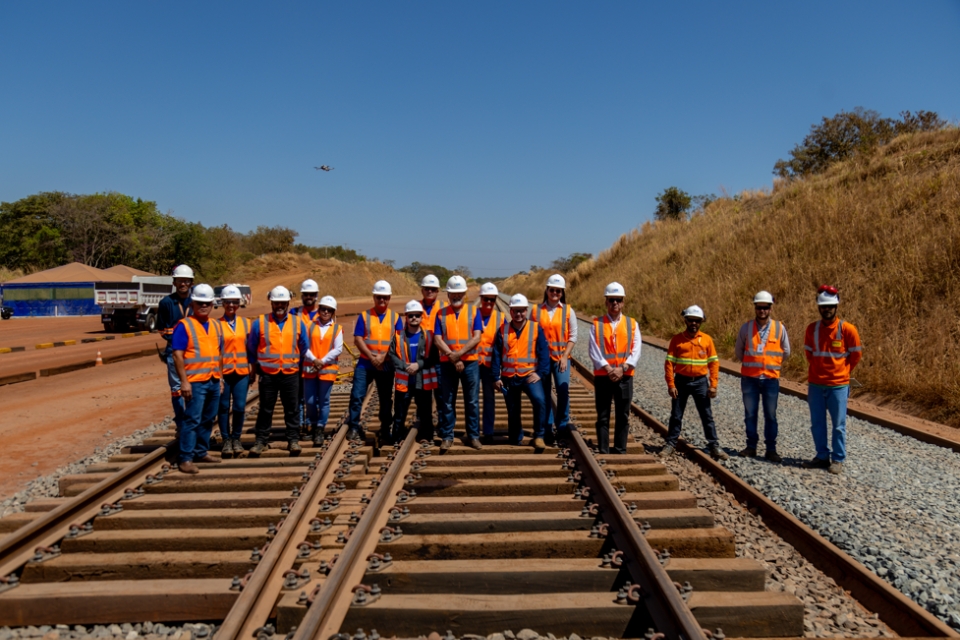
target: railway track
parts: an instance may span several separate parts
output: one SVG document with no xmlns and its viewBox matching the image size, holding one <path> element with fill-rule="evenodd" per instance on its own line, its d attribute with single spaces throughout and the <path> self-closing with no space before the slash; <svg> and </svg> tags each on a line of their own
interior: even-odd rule
<svg viewBox="0 0 960 640">
<path fill-rule="evenodd" d="M 63 499 L 31 503 L 29 512 L 0 520 L 7 534 L 0 543 L 0 625 L 205 621 L 218 623 L 218 640 L 288 635 L 294 640 L 327 638 L 359 629 L 385 637 L 415 637 L 435 631 L 482 635 L 526 627 L 560 636 L 640 637 L 652 629 L 661 637 L 697 640 L 717 635 L 752 637 L 803 636 L 803 603 L 786 593 L 764 591 L 765 569 L 755 561 L 736 557 L 733 533 L 717 524 L 666 468 L 631 438 L 626 455 L 598 455 L 592 447 L 594 408 L 590 375 L 585 369 L 571 381 L 571 418 L 582 429 L 545 451 L 506 445 L 506 410 L 497 403 L 497 443 L 479 451 L 457 444 L 442 457 L 435 443 L 417 442 L 415 423 L 403 444 L 382 447 L 370 433 L 364 443 L 347 443 L 344 429 L 331 428 L 324 446 L 292 459 L 284 449 L 272 449 L 258 459 L 242 458 L 211 465 L 194 478 L 164 471 L 163 446 L 173 434 L 158 434 L 142 446 L 62 482 Z M 346 411 L 348 393 L 333 393 L 331 415 Z M 917 622 L 918 636 L 946 636 L 941 627 Z M 525 401 L 523 415 L 528 437 L 533 414 Z"/>
</svg>

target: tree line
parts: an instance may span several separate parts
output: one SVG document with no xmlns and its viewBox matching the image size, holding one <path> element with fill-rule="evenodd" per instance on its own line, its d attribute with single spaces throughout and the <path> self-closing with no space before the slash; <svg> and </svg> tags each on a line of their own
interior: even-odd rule
<svg viewBox="0 0 960 640">
<path fill-rule="evenodd" d="M 259 226 L 256 230 L 245 233 L 236 231 L 227 225 L 207 227 L 197 222 L 190 222 L 160 211 L 155 202 L 114 192 L 84 195 L 59 192 L 42 192 L 11 202 L 0 202 L 0 265 L 10 270 L 37 271 L 76 261 L 97 268 L 107 268 L 119 264 L 159 274 L 169 274 L 177 264 L 190 264 L 205 280 L 220 281 L 239 265 L 259 255 L 284 252 L 308 253 L 315 258 L 333 258 L 348 262 L 366 261 L 365 255 L 339 245 L 316 247 L 296 242 L 298 231 L 282 226 Z"/>
</svg>

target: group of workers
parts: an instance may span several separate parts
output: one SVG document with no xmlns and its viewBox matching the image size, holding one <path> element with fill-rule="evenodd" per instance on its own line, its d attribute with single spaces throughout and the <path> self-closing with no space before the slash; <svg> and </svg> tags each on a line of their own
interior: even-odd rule
<svg viewBox="0 0 960 640">
<path fill-rule="evenodd" d="M 466 304 L 466 279 L 455 274 L 445 283 L 446 302 L 439 301 L 440 281 L 431 274 L 421 280 L 421 299 L 407 302 L 402 315 L 391 309 L 392 285 L 380 280 L 373 286 L 373 306 L 357 316 L 352 337 L 359 354 L 354 369 L 346 438 L 362 439 L 361 411 L 371 383 L 377 388 L 380 443 L 394 443 L 404 439 L 410 403 L 416 402 L 419 439 L 439 437 L 441 452 L 453 446 L 458 394 L 462 385 L 465 445 L 477 449 L 493 442 L 496 397 L 502 394 L 508 414 L 508 443 L 522 444 L 521 397 L 526 394 L 533 408 L 531 447 L 541 450 L 569 432 L 570 353 L 578 338 L 578 316 L 566 302 L 564 277 L 556 273 L 548 279 L 542 302 L 532 306 L 522 293 L 510 297 L 508 316 L 495 308 L 500 291 L 489 281 L 481 286 L 477 305 Z M 209 318 L 216 298 L 210 285 L 193 283 L 193 271 L 183 264 L 174 271 L 174 292 L 162 301 L 158 313 L 159 328 L 169 344 L 165 353 L 179 441 L 179 470 L 198 474 L 197 462 L 218 462 L 209 452 L 213 423 L 219 421 L 224 458 L 244 452 L 240 440 L 249 385 L 259 379 L 260 400 L 251 455 L 258 456 L 267 448 L 276 402 L 282 404 L 288 452 L 299 454 L 303 405 L 307 434 L 319 445 L 329 416 L 330 394 L 339 372 L 338 360 L 344 347 L 342 327 L 336 322 L 337 301 L 331 296 L 320 297 L 317 282 L 307 279 L 301 286 L 302 306 L 290 310 L 291 293 L 280 285 L 269 292 L 271 312 L 252 320 L 236 316 L 242 299 L 239 289 L 229 285 L 222 290 L 223 318 Z M 845 456 L 846 403 L 851 372 L 860 360 L 861 347 L 856 327 L 835 317 L 840 296 L 834 287 L 822 286 L 816 297 L 821 319 L 807 327 L 804 346 L 809 368 L 809 403 L 816 456 L 803 466 L 840 473 Z M 606 313 L 594 319 L 589 338 L 589 354 L 594 372 L 597 449 L 602 453 L 626 453 L 634 375 L 643 342 L 637 321 L 623 314 L 625 288 L 613 281 L 604 290 Z M 774 297 L 763 290 L 754 297 L 755 318 L 742 326 L 736 341 L 736 357 L 740 361 L 746 440 L 741 456 L 757 456 L 759 407 L 763 407 L 766 459 L 778 463 L 776 410 L 781 366 L 791 349 L 784 324 L 770 318 Z M 728 458 L 719 443 L 710 402 L 717 395 L 719 360 L 712 338 L 699 329 L 706 316 L 696 304 L 681 312 L 687 329 L 671 338 L 665 361 L 665 379 L 673 405 L 662 457 L 674 454 L 687 401 L 693 397 L 712 457 Z M 827 437 L 827 413 L 833 423 L 832 450 Z M 613 447 L 609 441 L 611 404 L 614 412 Z"/>
</svg>

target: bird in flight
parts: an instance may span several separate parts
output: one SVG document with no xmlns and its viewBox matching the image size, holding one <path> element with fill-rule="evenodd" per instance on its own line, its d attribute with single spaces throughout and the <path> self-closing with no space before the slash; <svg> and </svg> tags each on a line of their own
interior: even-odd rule
<svg viewBox="0 0 960 640">
<path fill-rule="evenodd" d="M 317 170 L 322 170 L 328 172 L 334 169 L 333 168 L 333 167 L 327 165 L 323 165 L 318 167 L 314 167 L 316 171 Z"/>
</svg>

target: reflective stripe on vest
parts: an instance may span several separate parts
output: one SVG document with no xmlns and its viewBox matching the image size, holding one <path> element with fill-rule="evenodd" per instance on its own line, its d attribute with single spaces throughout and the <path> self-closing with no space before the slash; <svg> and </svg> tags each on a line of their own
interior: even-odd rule
<svg viewBox="0 0 960 640">
<path fill-rule="evenodd" d="M 308 334 L 309 348 L 315 359 L 320 360 L 329 353 L 333 346 L 336 336 L 342 333 L 342 327 L 336 323 L 331 323 L 327 332 L 321 337 L 321 326 L 316 323 L 309 323 Z M 339 368 L 338 359 L 325 365 L 318 371 L 307 371 L 306 365 L 302 374 L 303 378 L 311 379 L 319 377 L 320 380 L 329 381 L 335 381 Z"/>
<path fill-rule="evenodd" d="M 260 319 L 260 338 L 258 350 L 258 361 L 263 372 L 267 374 L 286 373 L 296 373 L 299 368 L 300 357 L 298 341 L 300 318 L 288 316 L 282 329 L 275 323 L 270 322 L 271 315 L 263 315 Z M 275 326 L 276 330 L 270 331 L 271 323 Z"/>
<path fill-rule="evenodd" d="M 504 321 L 503 314 L 498 310 L 494 309 L 485 325 L 481 335 L 481 340 L 477 348 L 479 363 L 484 366 L 490 367 L 492 364 L 492 354 L 495 337 L 497 333 Z"/>
<path fill-rule="evenodd" d="M 397 313 L 388 309 L 384 317 L 384 321 L 381 322 L 379 316 L 368 311 L 363 312 L 362 316 L 365 324 L 365 328 L 364 341 L 370 351 L 375 354 L 386 353 L 389 349 L 393 336 L 396 331 L 395 327 L 399 317 Z M 377 325 L 374 328 L 374 319 Z"/>
<path fill-rule="evenodd" d="M 250 371 L 246 347 L 246 339 L 250 329 L 250 322 L 249 318 L 235 317 L 236 328 L 232 327 L 229 322 L 222 318 L 220 320 L 224 341 L 223 354 L 223 367 L 222 371 L 224 374 L 233 373 L 246 376 Z"/>
<path fill-rule="evenodd" d="M 815 325 L 814 336 L 814 345 L 812 349 L 805 345 L 805 349 L 812 351 L 813 357 L 834 358 L 846 358 L 853 351 L 860 351 L 862 347 L 851 347 L 849 350 L 845 349 L 842 351 L 819 351 L 819 337 L 821 321 L 817 321 Z M 834 342 L 841 343 L 839 348 L 843 349 L 843 339 L 842 332 L 843 320 L 838 321 Z"/>
<path fill-rule="evenodd" d="M 562 311 L 559 317 L 557 321 L 552 319 L 549 312 L 544 305 L 535 305 L 533 317 L 539 324 L 546 338 L 552 360 L 559 361 L 565 352 L 570 334 L 570 307 L 566 305 L 559 307 Z"/>
<path fill-rule="evenodd" d="M 446 307 L 437 315 L 441 322 L 442 336 L 443 340 L 452 351 L 457 351 L 463 348 L 472 337 L 472 330 L 475 319 L 476 311 L 474 307 L 469 305 L 464 305 L 459 315 L 454 313 L 453 307 Z M 475 347 L 461 356 L 460 360 L 465 362 L 479 359 Z M 440 357 L 442 361 L 449 361 L 448 356 L 444 355 Z M 452 317 L 453 322 L 449 322 Z"/>
<path fill-rule="evenodd" d="M 741 365 L 741 375 L 749 377 L 758 377 L 762 375 L 773 378 L 779 378 L 783 356 L 782 343 L 784 331 L 782 323 L 771 319 L 765 342 L 755 319 L 752 325 L 749 344 L 745 346 L 743 359 Z M 764 341 L 761 349 L 761 341 Z"/>
<path fill-rule="evenodd" d="M 188 343 L 183 355 L 184 367 L 188 382 L 203 382 L 214 378 L 219 379 L 221 375 L 220 370 L 220 343 L 222 336 L 220 332 L 220 323 L 215 320 L 208 320 L 208 328 L 201 333 L 197 329 L 203 329 L 202 324 L 191 316 L 180 321 L 188 331 Z"/>
<path fill-rule="evenodd" d="M 501 334 L 503 345 L 502 369 L 501 376 L 512 377 L 516 376 L 523 377 L 533 372 L 536 367 L 536 340 L 539 332 L 538 323 L 528 320 L 518 336 L 510 323 L 506 322 L 502 325 Z"/>
<path fill-rule="evenodd" d="M 635 332 L 634 322 L 632 318 L 622 315 L 626 322 L 620 324 L 615 328 L 608 324 L 604 316 L 594 321 L 594 330 L 597 343 L 600 348 L 602 356 L 611 366 L 616 367 L 623 365 L 632 352 Z M 618 346 L 617 333 L 622 333 L 622 327 L 626 327 L 626 336 L 621 335 L 626 348 L 622 349 Z M 608 343 L 607 336 L 608 332 L 611 338 Z M 609 333 L 607 327 L 611 327 Z"/>
<path fill-rule="evenodd" d="M 410 350 L 409 337 L 405 331 L 398 333 L 398 355 L 406 365 L 416 362 L 411 356 Z M 422 352 L 422 359 L 426 360 L 429 356 L 432 345 L 432 337 L 430 333 L 421 330 L 421 339 L 418 345 L 418 354 Z M 431 390 L 437 387 L 437 376 L 435 367 L 422 369 L 424 390 Z M 409 375 L 404 367 L 395 371 L 395 390 L 403 392 L 408 391 Z"/>
</svg>

